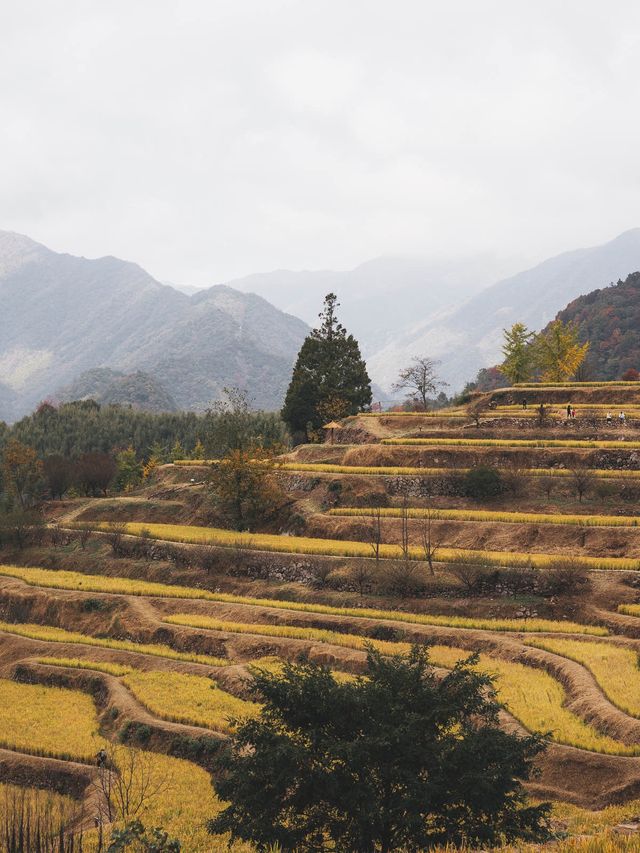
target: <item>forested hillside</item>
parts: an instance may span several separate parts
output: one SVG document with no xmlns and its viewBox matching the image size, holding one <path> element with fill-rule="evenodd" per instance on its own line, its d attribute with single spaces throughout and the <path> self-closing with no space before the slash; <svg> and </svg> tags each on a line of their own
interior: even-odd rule
<svg viewBox="0 0 640 853">
<path fill-rule="evenodd" d="M 578 325 L 580 339 L 591 342 L 586 362 L 587 378 L 601 380 L 617 380 L 629 369 L 640 369 L 640 272 L 634 272 L 623 281 L 611 286 L 596 290 L 571 302 L 558 316 L 565 322 L 573 322 Z"/>
</svg>

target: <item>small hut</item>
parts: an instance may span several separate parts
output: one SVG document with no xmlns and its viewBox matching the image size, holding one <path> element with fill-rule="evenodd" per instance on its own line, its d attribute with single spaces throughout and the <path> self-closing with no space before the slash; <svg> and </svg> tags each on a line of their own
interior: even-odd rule
<svg viewBox="0 0 640 853">
<path fill-rule="evenodd" d="M 327 431 L 329 438 L 329 443 L 334 444 L 334 430 L 340 430 L 344 427 L 338 422 L 336 421 L 332 421 L 322 427 Z"/>
</svg>

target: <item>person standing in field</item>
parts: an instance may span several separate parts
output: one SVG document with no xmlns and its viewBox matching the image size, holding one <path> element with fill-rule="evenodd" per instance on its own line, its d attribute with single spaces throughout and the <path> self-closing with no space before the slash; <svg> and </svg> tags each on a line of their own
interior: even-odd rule
<svg viewBox="0 0 640 853">
<path fill-rule="evenodd" d="M 626 419 L 625 413 L 624 411 L 620 411 L 619 416 L 619 422 L 622 427 L 625 423 Z"/>
<path fill-rule="evenodd" d="M 609 426 L 612 422 L 612 416 L 611 412 L 607 412 L 606 417 L 606 421 Z"/>
<path fill-rule="evenodd" d="M 571 417 L 571 413 L 572 409 L 571 408 L 571 404 L 567 404 L 567 410 L 566 408 L 567 414 L 567 419 L 570 419 Z"/>
</svg>

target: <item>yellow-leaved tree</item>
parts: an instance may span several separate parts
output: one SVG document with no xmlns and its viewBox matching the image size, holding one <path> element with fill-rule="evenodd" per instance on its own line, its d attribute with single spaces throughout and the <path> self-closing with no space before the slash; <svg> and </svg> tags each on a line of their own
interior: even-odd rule
<svg viewBox="0 0 640 853">
<path fill-rule="evenodd" d="M 536 363 L 541 372 L 541 382 L 563 382 L 573 377 L 585 358 L 589 347 L 589 342 L 580 343 L 577 328 L 573 323 L 564 323 L 557 318 L 543 331 L 538 334 L 535 339 L 535 345 Z"/>
</svg>

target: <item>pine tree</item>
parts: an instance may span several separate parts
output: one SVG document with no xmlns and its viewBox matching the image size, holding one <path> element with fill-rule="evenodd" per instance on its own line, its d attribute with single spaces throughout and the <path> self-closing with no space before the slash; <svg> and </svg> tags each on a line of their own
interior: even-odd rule
<svg viewBox="0 0 640 853">
<path fill-rule="evenodd" d="M 282 417 L 293 432 L 308 437 L 309 432 L 320 429 L 323 424 L 322 414 L 328 401 L 344 401 L 344 415 L 355 414 L 370 403 L 372 398 L 369 376 L 357 342 L 338 321 L 335 310 L 339 307 L 336 295 L 330 292 L 325 298 L 320 327 L 313 330 L 303 343 L 297 359 L 282 411 Z"/>
<path fill-rule="evenodd" d="M 545 382 L 561 382 L 572 378 L 584 360 L 589 348 L 589 342 L 581 344 L 578 338 L 578 328 L 572 323 L 564 323 L 559 319 L 552 322 L 545 331 L 538 334 L 535 340 L 535 351 L 537 364 L 541 372 L 541 380 Z"/>
<path fill-rule="evenodd" d="M 534 352 L 530 344 L 534 336 L 523 323 L 517 322 L 508 330 L 504 330 L 504 343 L 502 349 L 505 359 L 499 370 L 509 379 L 512 385 L 530 380 L 534 367 Z"/>
</svg>

